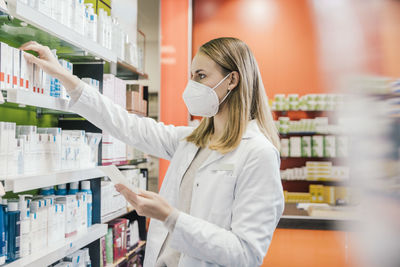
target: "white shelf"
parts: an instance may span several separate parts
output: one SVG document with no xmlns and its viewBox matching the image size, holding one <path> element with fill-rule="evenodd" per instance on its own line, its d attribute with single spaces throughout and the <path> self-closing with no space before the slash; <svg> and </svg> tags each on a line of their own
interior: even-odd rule
<svg viewBox="0 0 400 267">
<path fill-rule="evenodd" d="M 87 232 L 78 235 L 70 238 L 63 242 L 47 248 L 40 251 L 36 253 L 20 259 L 4 266 L 9 267 L 32 266 L 47 266 L 78 250 L 79 249 L 106 235 L 108 226 L 105 224 L 96 224 L 88 228 Z"/>
<path fill-rule="evenodd" d="M 7 102 L 16 103 L 18 104 L 34 106 L 44 108 L 68 112 L 68 107 L 69 101 L 64 99 L 47 96 L 31 92 L 26 90 L 16 89 L 8 89 L 4 91 L 8 92 L 7 93 Z"/>
<path fill-rule="evenodd" d="M 26 175 L 7 177 L 0 179 L 5 181 L 5 191 L 12 191 L 16 193 L 39 188 L 61 184 L 102 177 L 104 176 L 104 173 L 96 167 L 92 168 L 86 169 L 66 170 L 55 172 L 42 174 Z"/>
<path fill-rule="evenodd" d="M 125 207 L 123 208 L 118 210 L 114 212 L 108 214 L 101 217 L 101 222 L 103 223 L 107 223 L 116 218 L 118 218 L 128 213 L 128 209 Z"/>
<path fill-rule="evenodd" d="M 117 61 L 117 56 L 113 51 L 108 49 L 93 41 L 86 38 L 82 35 L 76 32 L 72 29 L 62 24 L 48 16 L 16 0 L 14 0 L 15 4 L 15 10 L 10 7 L 10 14 L 23 21 L 58 38 L 79 48 L 85 51 L 90 54 L 103 59 L 106 61 L 115 62 Z"/>
</svg>

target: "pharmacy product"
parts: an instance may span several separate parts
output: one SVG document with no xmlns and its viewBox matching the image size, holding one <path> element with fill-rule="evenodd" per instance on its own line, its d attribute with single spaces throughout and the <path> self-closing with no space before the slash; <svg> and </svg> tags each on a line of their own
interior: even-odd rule
<svg viewBox="0 0 400 267">
<path fill-rule="evenodd" d="M 92 224 L 92 192 L 90 188 L 90 181 L 82 181 L 81 184 L 81 192 L 85 192 L 87 195 L 87 227 L 90 227 Z"/>
<path fill-rule="evenodd" d="M 336 157 L 336 137 L 334 136 L 325 136 L 324 139 L 324 157 Z"/>
<path fill-rule="evenodd" d="M 6 209 L 4 205 L 1 205 L 1 201 L 0 203 L 0 265 L 1 265 L 5 264 L 7 256 L 7 245 L 6 230 L 7 232 L 6 225 L 6 219 L 7 221 L 6 213 Z"/>
<path fill-rule="evenodd" d="M 8 227 L 9 231 L 8 232 L 7 249 L 8 255 L 7 262 L 11 262 L 19 258 L 20 256 L 20 212 L 18 208 L 18 202 L 10 201 L 8 204 L 8 209 L 7 213 L 8 221 Z"/>
<path fill-rule="evenodd" d="M 76 195 L 74 194 L 78 193 L 79 189 L 78 190 L 79 186 L 79 182 L 73 182 L 69 184 L 68 196 L 69 195 Z"/>
<path fill-rule="evenodd" d="M 21 220 L 20 227 L 21 231 L 20 246 L 20 257 L 24 257 L 31 254 L 31 237 L 30 233 L 31 229 L 30 210 L 26 210 L 25 213 L 21 213 Z"/>
<path fill-rule="evenodd" d="M 317 135 L 312 137 L 312 157 L 323 157 L 324 155 L 324 153 L 323 136 L 322 136 Z"/>
<path fill-rule="evenodd" d="M 76 234 L 77 232 L 77 224 L 76 220 L 77 210 L 77 203 L 76 196 L 74 195 L 66 195 L 68 196 L 57 197 L 56 199 L 56 203 L 58 204 L 62 204 L 65 208 L 65 237 L 67 238 Z"/>
<path fill-rule="evenodd" d="M 106 253 L 106 260 L 107 264 L 111 264 L 114 262 L 113 253 L 113 229 L 109 227 L 107 233 L 105 237 Z"/>
<path fill-rule="evenodd" d="M 87 200 L 87 193 L 85 192 L 79 192 L 76 194 L 77 200 L 77 205 L 78 203 L 77 209 L 78 207 L 77 222 L 77 231 L 79 232 L 83 232 L 87 230 L 88 225 L 87 220 L 87 216 L 88 212 L 87 211 L 88 207 Z"/>
<path fill-rule="evenodd" d="M 20 68 L 20 50 L 19 50 L 15 48 L 11 47 L 12 55 L 12 77 L 12 88 L 17 89 L 19 88 Z"/>
<path fill-rule="evenodd" d="M 305 136 L 301 137 L 301 156 L 304 157 L 311 157 L 312 155 L 312 147 L 311 136 Z"/>
<path fill-rule="evenodd" d="M 67 195 L 67 191 L 66 187 L 67 188 L 66 184 L 59 184 L 61 185 L 57 185 L 57 188 L 56 195 L 61 196 Z"/>
<path fill-rule="evenodd" d="M 289 140 L 290 146 L 290 157 L 301 157 L 301 137 L 290 137 L 290 142 Z"/>
<path fill-rule="evenodd" d="M 127 219 L 122 218 L 120 219 L 115 219 L 110 222 L 109 223 L 109 227 L 112 229 L 113 233 L 113 254 L 114 260 L 116 260 L 122 257 L 126 254 L 126 231 L 128 223 Z"/>
</svg>

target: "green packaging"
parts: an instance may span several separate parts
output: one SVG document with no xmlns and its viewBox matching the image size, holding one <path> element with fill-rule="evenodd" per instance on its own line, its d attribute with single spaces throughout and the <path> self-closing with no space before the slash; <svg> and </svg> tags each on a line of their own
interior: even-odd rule
<svg viewBox="0 0 400 267">
<path fill-rule="evenodd" d="M 106 260 L 107 264 L 112 264 L 113 262 L 113 233 L 112 228 L 108 228 L 108 231 L 106 235 Z"/>
</svg>

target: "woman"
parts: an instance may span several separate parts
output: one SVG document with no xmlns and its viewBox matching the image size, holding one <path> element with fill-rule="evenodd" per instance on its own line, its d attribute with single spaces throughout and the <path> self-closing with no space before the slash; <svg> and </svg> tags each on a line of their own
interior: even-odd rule
<svg viewBox="0 0 400 267">
<path fill-rule="evenodd" d="M 136 209 L 138 214 L 152 218 L 149 229 L 144 266 L 246 266 L 260 266 L 267 251 L 274 231 L 283 211 L 284 201 L 279 171 L 280 161 L 278 149 L 279 140 L 268 105 L 258 66 L 252 53 L 246 44 L 236 38 L 219 38 L 208 42 L 201 47 L 192 62 L 191 77 L 183 94 L 184 101 L 191 114 L 205 117 L 197 128 L 167 126 L 148 118 L 140 118 L 131 114 L 64 70 L 46 47 L 33 42 L 23 45 L 20 49 L 37 51 L 40 59 L 28 54 L 28 59 L 62 82 L 71 97 L 70 108 L 113 136 L 145 152 L 171 161 L 159 194 L 145 191 L 136 194 L 122 185 L 115 186 Z"/>
</svg>

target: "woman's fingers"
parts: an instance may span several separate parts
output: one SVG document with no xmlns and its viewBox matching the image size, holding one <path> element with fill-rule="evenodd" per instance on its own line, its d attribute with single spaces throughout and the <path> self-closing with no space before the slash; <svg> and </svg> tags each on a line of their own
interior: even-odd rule
<svg viewBox="0 0 400 267">
<path fill-rule="evenodd" d="M 43 60 L 36 57 L 30 54 L 24 54 L 25 60 L 26 58 L 29 63 L 33 63 L 37 65 L 42 68 L 43 66 Z"/>
<path fill-rule="evenodd" d="M 35 41 L 31 41 L 27 42 L 22 45 L 21 45 L 19 49 L 24 50 L 25 47 L 29 45 L 36 44 L 37 45 L 39 44 Z"/>
<path fill-rule="evenodd" d="M 132 203 L 132 205 L 137 205 L 138 199 L 137 195 L 125 186 L 121 184 L 116 184 L 115 187 L 117 191 L 124 195 L 124 196 L 128 201 Z"/>
<path fill-rule="evenodd" d="M 141 189 L 139 189 L 139 196 L 146 198 L 153 198 L 154 194 L 153 196 L 153 192 L 146 191 Z"/>
<path fill-rule="evenodd" d="M 48 47 L 41 45 L 37 43 L 32 43 L 30 44 L 22 45 L 20 49 L 25 51 L 29 50 L 37 52 L 41 57 L 46 56 L 50 56 L 51 51 L 50 50 Z"/>
</svg>

